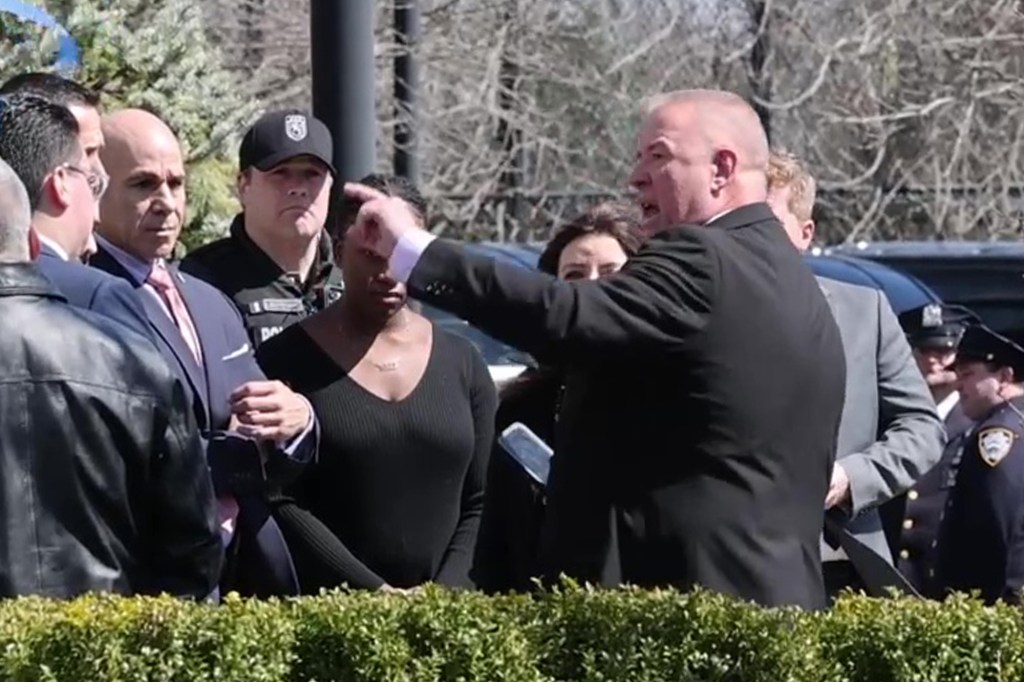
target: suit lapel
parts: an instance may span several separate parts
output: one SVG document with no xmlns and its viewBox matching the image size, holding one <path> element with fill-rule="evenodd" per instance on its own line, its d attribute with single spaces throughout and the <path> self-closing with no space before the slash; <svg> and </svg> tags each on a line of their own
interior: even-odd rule
<svg viewBox="0 0 1024 682">
<path fill-rule="evenodd" d="M 219 358 L 211 358 L 210 353 L 216 354 L 219 347 L 216 341 L 221 332 L 221 326 L 214 316 L 201 314 L 203 309 L 200 303 L 201 294 L 193 289 L 191 285 L 177 267 L 169 267 L 170 271 L 192 319 L 204 358 L 204 363 L 206 367 L 206 380 L 210 380 L 210 369 L 211 361 L 219 360 Z"/>
<path fill-rule="evenodd" d="M 151 325 L 159 336 L 169 348 L 183 370 L 195 395 L 199 398 L 207 424 L 209 423 L 208 386 L 204 371 L 196 361 L 178 328 L 167 314 L 159 302 L 147 291 L 139 291 L 139 296 Z M 97 252 L 90 261 L 91 265 L 123 279 L 128 282 L 137 290 L 143 288 L 120 263 L 101 248 Z"/>
</svg>

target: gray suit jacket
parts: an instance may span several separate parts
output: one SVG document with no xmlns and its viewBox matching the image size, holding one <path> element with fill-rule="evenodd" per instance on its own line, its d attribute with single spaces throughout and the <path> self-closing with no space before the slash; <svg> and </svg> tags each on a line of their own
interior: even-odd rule
<svg viewBox="0 0 1024 682">
<path fill-rule="evenodd" d="M 841 334 L 847 364 L 845 401 L 838 435 L 837 458 L 850 479 L 850 498 L 845 507 L 848 517 L 847 530 L 887 560 L 892 561 L 877 507 L 908 489 L 940 459 L 946 440 L 945 429 L 930 392 L 913 359 L 909 345 L 893 311 L 882 293 L 874 289 L 820 277 L 818 281 L 831 307 Z"/>
</svg>

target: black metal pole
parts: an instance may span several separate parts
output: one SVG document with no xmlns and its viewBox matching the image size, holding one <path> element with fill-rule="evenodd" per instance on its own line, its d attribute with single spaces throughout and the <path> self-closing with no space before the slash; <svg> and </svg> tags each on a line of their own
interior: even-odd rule
<svg viewBox="0 0 1024 682">
<path fill-rule="evenodd" d="M 310 0 L 311 44 L 314 115 L 325 123 L 332 133 L 334 146 L 334 164 L 338 174 L 335 183 L 335 200 L 339 194 L 343 182 L 357 180 L 374 170 L 376 157 L 375 75 L 374 52 L 374 0 Z"/>
<path fill-rule="evenodd" d="M 769 4 L 763 0 L 756 0 L 750 4 L 753 31 L 760 31 L 756 39 L 750 54 L 749 71 L 749 81 L 752 89 L 762 101 L 767 102 L 772 100 L 773 85 L 772 72 L 766 67 L 772 50 L 770 27 L 770 17 L 765 15 L 769 10 Z M 770 144 L 772 140 L 772 110 L 760 103 L 754 101 L 753 106 L 761 121 Z"/>
<path fill-rule="evenodd" d="M 394 132 L 394 154 L 393 161 L 395 174 L 406 178 L 416 185 L 420 184 L 417 131 L 418 120 L 417 99 L 419 80 L 417 57 L 415 51 L 419 42 L 421 28 L 419 0 L 394 0 L 394 26 L 398 50 L 394 65 L 394 86 L 396 126 Z"/>
</svg>

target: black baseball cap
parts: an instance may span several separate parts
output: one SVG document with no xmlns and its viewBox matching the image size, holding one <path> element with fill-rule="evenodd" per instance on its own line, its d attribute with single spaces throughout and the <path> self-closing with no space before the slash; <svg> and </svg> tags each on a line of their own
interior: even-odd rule
<svg viewBox="0 0 1024 682">
<path fill-rule="evenodd" d="M 283 162 L 299 156 L 308 155 L 321 161 L 335 174 L 333 163 L 333 142 L 331 134 L 325 124 L 307 112 L 293 109 L 266 113 L 254 123 L 246 133 L 241 143 L 239 153 L 239 167 L 242 172 L 252 166 L 261 171 L 268 171 Z"/>
<path fill-rule="evenodd" d="M 967 326 L 978 319 L 974 313 L 964 307 L 939 303 L 930 303 L 923 306 L 905 311 L 897 317 L 911 347 L 922 349 L 951 350 L 956 349 Z"/>
</svg>

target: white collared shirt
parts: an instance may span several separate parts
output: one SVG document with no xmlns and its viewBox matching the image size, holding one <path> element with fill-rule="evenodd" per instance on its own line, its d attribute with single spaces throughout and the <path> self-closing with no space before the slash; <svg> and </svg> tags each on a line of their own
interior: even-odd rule
<svg viewBox="0 0 1024 682">
<path fill-rule="evenodd" d="M 150 296 L 159 302 L 161 308 L 170 320 L 175 321 L 172 312 L 161 294 L 151 285 L 147 281 L 156 262 L 147 262 L 127 252 L 98 234 L 96 240 L 121 266 L 125 268 L 135 283 L 139 286 Z"/>
<path fill-rule="evenodd" d="M 937 406 L 937 411 L 940 418 L 944 421 L 957 404 L 959 400 L 959 395 L 957 391 L 954 391 L 940 402 Z"/>
<path fill-rule="evenodd" d="M 70 262 L 71 259 L 66 251 L 60 244 L 36 230 L 35 232 L 40 243 L 46 246 L 55 252 L 63 261 Z"/>
</svg>

